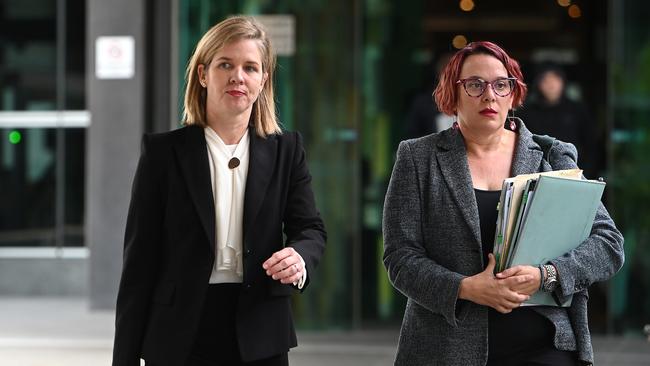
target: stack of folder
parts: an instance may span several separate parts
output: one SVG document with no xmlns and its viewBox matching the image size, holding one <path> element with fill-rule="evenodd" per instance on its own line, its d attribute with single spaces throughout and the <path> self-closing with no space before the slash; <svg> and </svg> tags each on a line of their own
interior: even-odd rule
<svg viewBox="0 0 650 366">
<path fill-rule="evenodd" d="M 494 246 L 496 262 L 495 273 L 517 265 L 527 265 L 538 266 L 577 247 L 589 236 L 605 185 L 601 180 L 583 180 L 581 169 L 572 169 L 541 173 L 522 175 L 504 180 L 499 203 Z M 523 305 L 535 305 L 570 306 L 571 298 L 559 304 L 550 294 L 538 291 Z"/>
</svg>

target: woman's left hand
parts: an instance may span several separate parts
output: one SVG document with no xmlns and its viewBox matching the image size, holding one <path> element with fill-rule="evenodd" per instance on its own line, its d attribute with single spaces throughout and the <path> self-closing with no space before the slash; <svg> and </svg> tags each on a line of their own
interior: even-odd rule
<svg viewBox="0 0 650 366">
<path fill-rule="evenodd" d="M 291 284 L 296 283 L 302 276 L 303 270 L 304 268 L 302 258 L 294 248 L 287 247 L 275 253 L 261 265 L 266 270 L 266 274 L 274 279 L 279 281 L 284 284 Z"/>
<path fill-rule="evenodd" d="M 496 274 L 496 279 L 504 279 L 512 276 L 519 275 L 528 275 L 531 280 L 519 283 L 511 290 L 513 290 L 523 294 L 529 295 L 529 296 L 535 293 L 539 290 L 541 283 L 541 274 L 539 269 L 540 268 L 526 265 L 519 265 L 507 269 L 501 272 Z"/>
</svg>

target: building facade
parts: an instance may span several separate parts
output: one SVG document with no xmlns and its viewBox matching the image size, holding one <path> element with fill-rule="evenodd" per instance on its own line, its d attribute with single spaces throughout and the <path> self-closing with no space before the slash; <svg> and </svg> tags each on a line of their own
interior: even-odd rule
<svg viewBox="0 0 650 366">
<path fill-rule="evenodd" d="M 398 141 L 413 135 L 410 126 L 419 107 L 435 118 L 435 108 L 428 98 L 435 82 L 436 65 L 455 49 L 472 40 L 494 40 L 520 60 L 528 84 L 532 84 L 538 64 L 551 61 L 566 69 L 570 95 L 585 104 L 590 112 L 593 141 L 587 174 L 607 179 L 606 204 L 626 239 L 627 265 L 612 281 L 592 286 L 590 302 L 593 331 L 641 333 L 642 325 L 650 323 L 650 285 L 645 274 L 650 270 L 650 196 L 648 163 L 644 159 L 650 149 L 650 39 L 642 15 L 649 5 L 639 0 L 497 2 L 488 7 L 480 1 L 442 2 L 413 1 L 405 5 L 386 0 L 323 1 L 205 0 L 119 0 L 108 2 L 97 0 L 8 0 L 0 5 L 0 232 L 0 296 L 86 296 L 94 309 L 113 308 L 121 266 L 122 240 L 132 178 L 138 160 L 141 134 L 177 128 L 182 106 L 185 67 L 197 40 L 209 27 L 232 13 L 259 16 L 269 29 L 278 48 L 277 93 L 278 113 L 285 128 L 303 133 L 317 201 L 328 228 L 329 238 L 325 257 L 308 292 L 295 298 L 295 312 L 301 328 L 352 328 L 396 325 L 401 318 L 405 299 L 389 285 L 382 263 L 381 209 Z"/>
</svg>

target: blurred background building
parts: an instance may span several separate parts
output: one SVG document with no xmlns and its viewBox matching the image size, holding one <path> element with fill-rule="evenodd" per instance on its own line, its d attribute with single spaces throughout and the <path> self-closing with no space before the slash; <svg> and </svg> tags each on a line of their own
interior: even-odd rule
<svg viewBox="0 0 650 366">
<path fill-rule="evenodd" d="M 93 309 L 113 309 L 121 267 L 122 242 L 131 182 L 139 154 L 141 133 L 163 131 L 179 127 L 186 63 L 198 38 L 212 25 L 233 13 L 259 16 L 268 27 L 278 50 L 277 97 L 280 118 L 286 128 L 303 132 L 316 196 L 330 235 L 326 255 L 307 293 L 295 297 L 295 313 L 301 329 L 372 329 L 399 325 L 406 300 L 389 285 L 382 262 L 381 216 L 383 199 L 398 142 L 407 135 L 410 110 L 418 95 L 431 92 L 435 78 L 435 63 L 450 52 L 474 40 L 491 40 L 500 44 L 521 62 L 527 82 L 532 85 L 538 66 L 549 61 L 561 66 L 566 74 L 566 97 L 584 104 L 590 116 L 588 128 L 592 137 L 583 161 L 588 161 L 587 177 L 605 177 L 607 206 L 625 237 L 627 264 L 613 280 L 590 288 L 590 318 L 593 333 L 642 334 L 643 325 L 650 322 L 650 113 L 650 29 L 647 24 L 650 2 L 639 0 L 464 0 L 460 1 L 318 0 L 1 0 L 0 5 L 0 296 L 64 296 L 88 298 Z M 418 108 L 431 108 L 427 113 L 435 115 L 435 106 L 425 100 Z"/>
</svg>

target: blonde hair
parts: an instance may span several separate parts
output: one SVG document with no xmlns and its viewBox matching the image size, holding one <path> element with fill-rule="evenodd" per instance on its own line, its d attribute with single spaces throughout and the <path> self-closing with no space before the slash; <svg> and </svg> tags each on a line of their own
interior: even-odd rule
<svg viewBox="0 0 650 366">
<path fill-rule="evenodd" d="M 183 125 L 199 125 L 203 127 L 207 126 L 206 117 L 206 93 L 199 80 L 198 65 L 208 65 L 217 53 L 227 44 L 244 39 L 256 40 L 259 46 L 262 64 L 262 69 L 268 76 L 262 90 L 253 105 L 251 115 L 251 120 L 257 135 L 263 137 L 273 134 L 278 134 L 282 133 L 275 110 L 273 79 L 276 62 L 276 58 L 271 46 L 267 33 L 261 24 L 252 17 L 242 16 L 232 16 L 215 25 L 205 33 L 198 43 L 186 69 L 186 87 L 184 100 Z"/>
</svg>

